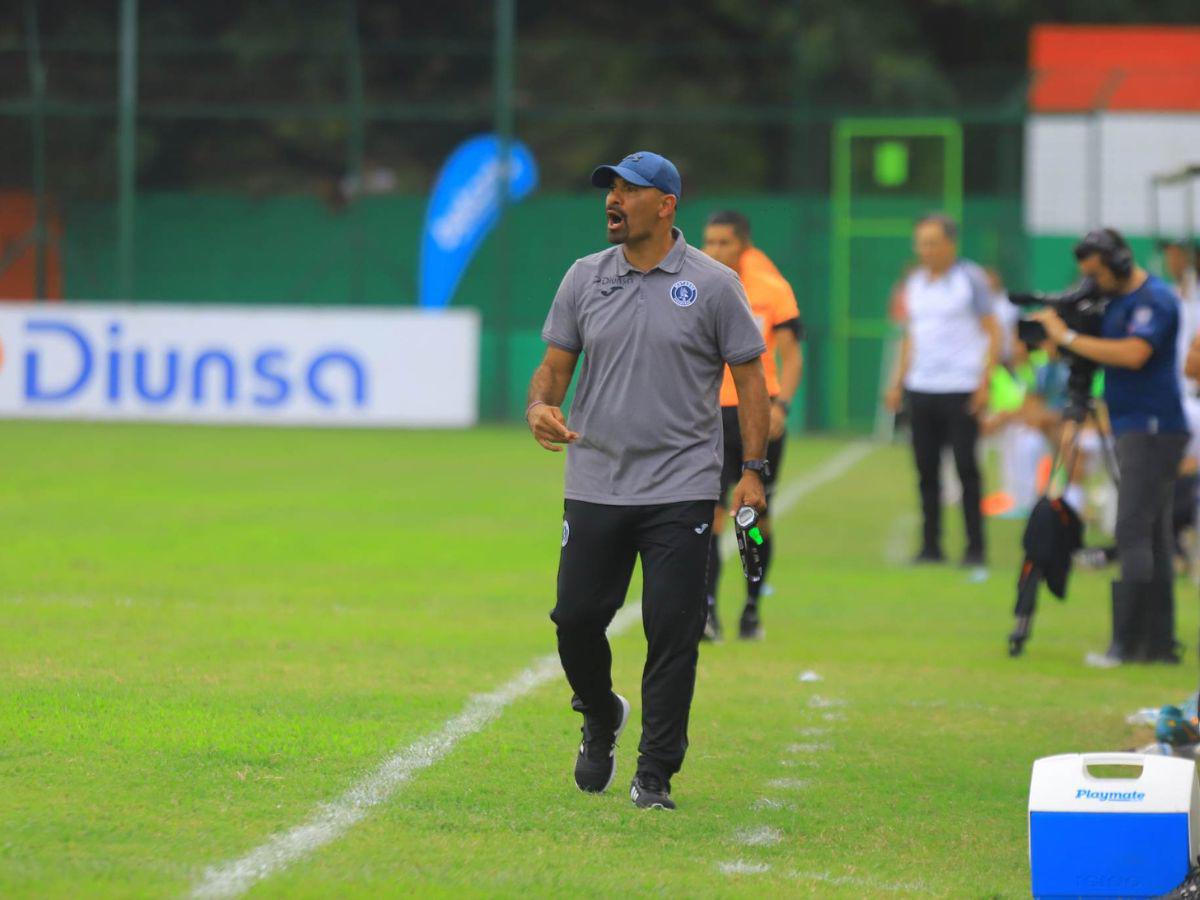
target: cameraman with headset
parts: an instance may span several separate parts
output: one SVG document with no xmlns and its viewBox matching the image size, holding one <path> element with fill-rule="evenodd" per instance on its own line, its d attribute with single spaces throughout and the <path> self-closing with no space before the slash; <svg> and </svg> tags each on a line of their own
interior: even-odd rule
<svg viewBox="0 0 1200 900">
<path fill-rule="evenodd" d="M 1091 231 L 1073 248 L 1080 274 L 1094 283 L 1093 295 L 1109 298 L 1097 337 L 1075 333 L 1053 309 L 1043 309 L 1032 317 L 1042 323 L 1050 339 L 1072 353 L 1103 365 L 1105 374 L 1104 396 L 1115 439 L 1120 474 L 1116 535 L 1121 577 L 1112 587 L 1113 641 L 1104 656 L 1089 656 L 1089 663 L 1107 668 L 1129 662 L 1180 662 L 1174 632 L 1174 587 L 1172 521 L 1173 483 L 1189 437 L 1176 372 L 1176 341 L 1179 324 L 1178 304 L 1168 285 L 1138 266 L 1124 237 L 1109 228 Z"/>
</svg>

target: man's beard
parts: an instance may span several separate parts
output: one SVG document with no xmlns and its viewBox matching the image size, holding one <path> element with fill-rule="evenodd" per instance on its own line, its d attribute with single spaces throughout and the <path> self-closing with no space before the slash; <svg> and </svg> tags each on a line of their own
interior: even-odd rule
<svg viewBox="0 0 1200 900">
<path fill-rule="evenodd" d="M 625 243 L 629 237 L 629 225 L 627 217 L 618 210 L 610 208 L 606 210 L 606 238 L 610 244 L 617 245 Z"/>
</svg>

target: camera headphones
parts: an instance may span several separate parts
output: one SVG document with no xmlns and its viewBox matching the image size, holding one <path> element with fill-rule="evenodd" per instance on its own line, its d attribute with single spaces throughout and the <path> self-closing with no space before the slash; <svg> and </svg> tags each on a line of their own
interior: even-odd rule
<svg viewBox="0 0 1200 900">
<path fill-rule="evenodd" d="M 1077 244 L 1074 249 L 1074 255 L 1078 261 L 1093 255 L 1099 255 L 1103 264 L 1119 279 L 1126 279 L 1133 273 L 1134 261 L 1132 252 L 1125 240 L 1116 230 L 1109 228 L 1091 230 Z"/>
</svg>

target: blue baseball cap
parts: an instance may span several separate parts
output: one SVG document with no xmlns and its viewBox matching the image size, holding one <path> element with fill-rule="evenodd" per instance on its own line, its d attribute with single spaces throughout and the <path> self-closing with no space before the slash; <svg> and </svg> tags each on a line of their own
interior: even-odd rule
<svg viewBox="0 0 1200 900">
<path fill-rule="evenodd" d="M 610 188 L 615 176 L 619 176 L 630 183 L 646 187 L 654 187 L 665 193 L 681 198 L 681 178 L 675 165 L 668 159 L 658 154 L 647 151 L 638 151 L 627 156 L 616 165 L 601 165 L 594 170 L 591 176 L 591 185 L 601 188 Z"/>
</svg>

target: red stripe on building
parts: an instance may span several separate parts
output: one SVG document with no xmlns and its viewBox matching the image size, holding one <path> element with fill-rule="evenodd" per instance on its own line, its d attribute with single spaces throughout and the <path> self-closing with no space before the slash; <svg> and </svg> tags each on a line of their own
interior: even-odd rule
<svg viewBox="0 0 1200 900">
<path fill-rule="evenodd" d="M 1029 60 L 1031 73 L 1030 106 L 1036 112 L 1080 112 L 1098 109 L 1129 111 L 1200 111 L 1200 27 L 1037 25 L 1031 30 Z"/>
</svg>

